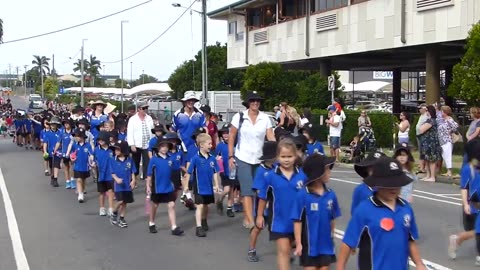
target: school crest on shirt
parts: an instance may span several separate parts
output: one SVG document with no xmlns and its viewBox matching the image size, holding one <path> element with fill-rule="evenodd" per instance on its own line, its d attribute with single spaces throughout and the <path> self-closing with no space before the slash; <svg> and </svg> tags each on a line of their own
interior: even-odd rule
<svg viewBox="0 0 480 270">
<path fill-rule="evenodd" d="M 318 203 L 311 203 L 310 206 L 310 210 L 313 211 L 318 211 Z"/>
<path fill-rule="evenodd" d="M 179 155 L 178 156 L 177 154 L 176 159 L 178 162 L 181 158 L 181 156 Z"/>
<path fill-rule="evenodd" d="M 214 162 L 212 160 L 210 163 L 210 167 L 213 168 L 214 168 Z"/>
<path fill-rule="evenodd" d="M 404 226 L 409 228 L 411 225 L 411 216 L 409 214 L 405 214 L 403 218 L 404 220 Z"/>
<path fill-rule="evenodd" d="M 332 201 L 331 199 L 327 201 L 327 209 L 331 211 L 333 208 L 333 199 Z"/>
<path fill-rule="evenodd" d="M 173 162 L 170 160 L 168 162 L 168 166 L 171 167 Z"/>
<path fill-rule="evenodd" d="M 297 190 L 302 189 L 303 185 L 303 182 L 304 181 L 300 180 L 296 182 L 296 188 Z"/>
<path fill-rule="evenodd" d="M 126 164 L 126 168 L 129 169 L 131 169 L 131 162 L 127 162 Z"/>
<path fill-rule="evenodd" d="M 88 153 L 88 149 L 86 148 L 84 148 L 84 152 L 87 153 Z"/>
<path fill-rule="evenodd" d="M 316 147 L 313 151 L 314 153 L 318 153 L 319 151 Z"/>
<path fill-rule="evenodd" d="M 113 158 L 113 153 L 111 151 L 109 154 L 109 157 Z"/>
</svg>

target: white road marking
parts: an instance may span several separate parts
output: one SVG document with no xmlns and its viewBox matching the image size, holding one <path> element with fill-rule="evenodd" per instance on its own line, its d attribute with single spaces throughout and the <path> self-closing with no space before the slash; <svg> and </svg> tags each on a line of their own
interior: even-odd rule
<svg viewBox="0 0 480 270">
<path fill-rule="evenodd" d="M 337 170 L 333 170 L 332 173 L 348 173 L 357 174 L 356 171 L 351 171 L 353 170 L 347 171 Z"/>
<path fill-rule="evenodd" d="M 435 196 L 449 199 L 461 201 L 463 200 L 460 198 L 453 198 L 449 196 L 453 196 L 452 195 L 448 196 L 446 195 L 433 193 L 419 190 L 414 190 L 414 191 L 425 194 L 433 196 Z M 456 193 L 455 195 L 457 195 Z"/>
<path fill-rule="evenodd" d="M 440 199 L 424 196 L 416 194 L 413 194 L 414 197 L 416 197 L 424 199 L 433 201 L 440 202 L 453 205 L 460 206 L 463 204 L 455 202 Z M 340 182 L 347 183 L 355 185 L 359 185 L 360 183 L 353 181 L 346 180 L 337 178 L 330 178 L 331 180 Z M 425 193 L 429 193 L 427 192 L 418 190 L 414 190 L 414 192 Z M 443 198 L 457 200 L 457 198 L 453 198 L 445 197 L 445 196 L 441 198 Z"/>
<path fill-rule="evenodd" d="M 425 259 L 422 259 L 422 260 L 425 265 L 427 269 L 432 270 L 453 270 L 451 269 L 446 267 L 435 263 Z M 342 240 L 345 232 L 341 230 L 337 229 L 335 229 L 334 232 L 335 237 L 341 240 Z M 409 259 L 409 265 L 413 267 L 415 267 L 415 263 Z"/>
<path fill-rule="evenodd" d="M 5 180 L 3 176 L 2 170 L 0 168 L 0 188 L 2 195 L 6 214 L 8 227 L 13 249 L 16 265 L 18 270 L 28 270 L 30 269 L 23 246 L 17 222 L 15 215 L 10 197 L 6 185 Z"/>
</svg>

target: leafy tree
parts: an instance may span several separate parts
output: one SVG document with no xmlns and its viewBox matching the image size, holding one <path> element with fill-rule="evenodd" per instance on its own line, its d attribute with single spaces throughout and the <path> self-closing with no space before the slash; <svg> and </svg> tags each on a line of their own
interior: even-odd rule
<svg viewBox="0 0 480 270">
<path fill-rule="evenodd" d="M 116 79 L 115 82 L 115 88 L 122 88 L 122 80 L 120 79 Z M 127 88 L 128 81 L 124 80 L 123 81 L 123 87 L 124 89 Z"/>
<path fill-rule="evenodd" d="M 328 89 L 328 82 L 327 78 L 323 77 L 318 73 L 315 73 L 310 75 L 299 83 L 298 88 L 298 98 L 295 104 L 300 108 L 323 109 L 327 108 L 331 103 L 331 93 Z M 339 80 L 339 76 L 335 73 L 336 81 L 336 85 L 337 89 L 334 93 L 335 98 L 339 96 L 340 92 L 339 90 L 343 88 Z"/>
<path fill-rule="evenodd" d="M 0 19 L 0 44 L 3 43 L 3 33 L 4 35 L 3 28 L 3 21 L 4 20 Z"/>
<path fill-rule="evenodd" d="M 184 62 L 174 70 L 174 71 L 170 76 L 168 80 L 169 85 L 173 91 L 173 98 L 181 98 L 186 91 L 193 90 L 198 90 L 198 88 L 195 89 L 194 84 L 197 81 L 193 79 L 192 67 L 194 64 L 194 60 L 190 60 Z M 197 87 L 201 85 L 201 84 L 196 84 Z"/>
<path fill-rule="evenodd" d="M 467 102 L 467 104 L 471 106 L 480 105 L 480 24 L 476 23 L 472 28 L 469 33 L 466 43 L 466 51 L 460 62 L 453 67 L 453 80 L 449 87 L 448 92 L 449 95 L 458 99 L 461 99 Z"/>
<path fill-rule="evenodd" d="M 98 74 L 100 74 L 101 66 L 101 61 L 96 58 L 95 56 L 91 55 L 90 54 L 90 59 L 88 62 L 88 69 L 86 70 L 88 75 L 93 78 L 90 81 L 91 86 L 95 86 L 95 81 Z"/>
<path fill-rule="evenodd" d="M 46 79 L 44 85 L 44 92 L 46 97 L 50 100 L 54 99 L 59 89 L 59 81 L 52 77 L 50 77 Z"/>
<path fill-rule="evenodd" d="M 150 83 L 154 83 L 158 82 L 158 79 L 152 76 L 145 74 L 143 74 L 139 76 L 139 77 L 135 82 L 134 80 L 135 85 L 138 85 Z"/>
<path fill-rule="evenodd" d="M 47 62 L 51 59 L 44 56 L 33 55 L 34 59 L 31 63 L 35 66 L 31 69 L 36 70 L 36 71 L 40 78 L 41 84 L 41 91 L 42 99 L 44 96 L 44 87 L 43 83 L 44 79 L 44 76 L 46 76 L 47 72 L 50 72 L 49 63 Z"/>
<path fill-rule="evenodd" d="M 76 72 L 80 72 L 81 70 L 81 61 L 82 63 L 81 59 L 78 59 L 78 61 L 74 63 L 74 66 L 73 71 Z M 83 61 L 84 67 L 84 72 L 86 76 L 87 72 L 87 71 L 89 67 L 89 63 L 87 59 L 84 59 Z"/>
</svg>

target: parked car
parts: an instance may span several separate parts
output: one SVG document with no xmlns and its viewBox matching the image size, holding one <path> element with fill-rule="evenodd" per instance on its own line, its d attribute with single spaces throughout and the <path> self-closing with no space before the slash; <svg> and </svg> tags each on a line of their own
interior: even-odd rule
<svg viewBox="0 0 480 270">
<path fill-rule="evenodd" d="M 31 95 L 30 94 L 29 103 L 29 108 L 32 109 L 39 109 L 43 108 L 43 102 L 40 96 L 38 95 L 33 95 L 35 94 Z"/>
</svg>

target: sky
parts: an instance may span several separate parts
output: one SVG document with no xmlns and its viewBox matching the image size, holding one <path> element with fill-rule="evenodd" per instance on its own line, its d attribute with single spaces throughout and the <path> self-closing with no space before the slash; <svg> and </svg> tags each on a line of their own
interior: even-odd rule
<svg viewBox="0 0 480 270">
<path fill-rule="evenodd" d="M 121 75 L 121 63 L 108 63 L 121 60 L 121 20 L 129 20 L 123 27 L 124 43 L 124 59 L 140 50 L 156 38 L 181 15 L 184 9 L 173 7 L 172 3 L 179 3 L 187 8 L 193 0 L 154 0 L 134 9 L 103 20 L 70 30 L 38 38 L 0 45 L 0 73 L 5 73 L 11 66 L 12 74 L 16 74 L 16 66 L 20 69 L 19 73 L 23 73 L 25 64 L 32 68 L 33 55 L 46 56 L 50 58 L 55 54 L 55 68 L 58 74 L 73 74 L 73 63 L 80 59 L 80 51 L 82 39 L 86 39 L 84 49 L 85 59 L 94 54 L 106 67 L 100 74 L 113 75 Z M 4 42 L 57 30 L 99 18 L 146 1 L 148 0 L 84 0 L 80 1 L 66 0 L 17 0 L 13 1 L 1 1 L 0 16 L 4 25 Z M 124 61 L 124 79 L 130 80 L 131 74 L 134 80 L 144 73 L 166 81 L 171 73 L 186 60 L 191 59 L 201 48 L 201 16 L 193 11 L 192 17 L 188 11 L 170 30 L 151 46 L 136 56 Z M 227 22 L 208 19 L 207 33 L 209 45 L 218 42 L 225 43 L 227 38 Z M 207 12 L 223 7 L 238 0 L 207 0 Z M 201 3 L 197 2 L 192 7 L 197 10 L 201 10 Z"/>
</svg>

